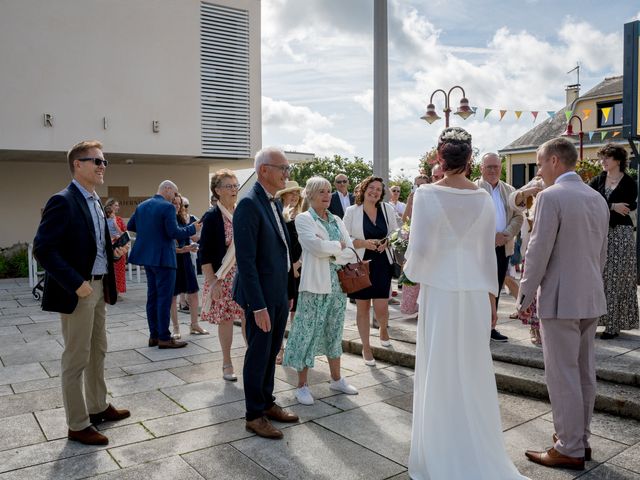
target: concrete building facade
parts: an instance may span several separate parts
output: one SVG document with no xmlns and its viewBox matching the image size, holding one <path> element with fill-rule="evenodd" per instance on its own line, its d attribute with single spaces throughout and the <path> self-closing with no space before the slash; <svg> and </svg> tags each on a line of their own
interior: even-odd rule
<svg viewBox="0 0 640 480">
<path fill-rule="evenodd" d="M 96 139 L 104 143 L 105 156 L 109 161 L 104 184 L 98 191 L 101 197 L 116 196 L 122 205 L 121 216 L 128 217 L 138 202 L 154 194 L 160 181 L 171 178 L 190 199 L 193 212 L 198 215 L 209 206 L 208 174 L 220 168 L 242 169 L 252 166 L 254 154 L 261 146 L 260 0 L 58 0 L 51 2 L 36 0 L 5 0 L 0 3 L 0 160 L 6 201 L 0 204 L 0 247 L 33 239 L 45 201 L 71 181 L 64 154 L 79 140 Z"/>
</svg>

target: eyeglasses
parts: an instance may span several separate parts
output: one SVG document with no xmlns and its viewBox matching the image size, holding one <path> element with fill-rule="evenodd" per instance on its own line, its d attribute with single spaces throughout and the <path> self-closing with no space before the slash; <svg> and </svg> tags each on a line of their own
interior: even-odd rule
<svg viewBox="0 0 640 480">
<path fill-rule="evenodd" d="M 218 188 L 223 188 L 229 190 L 235 190 L 239 189 L 241 185 L 239 184 L 228 184 L 226 185 L 222 185 Z"/>
<path fill-rule="evenodd" d="M 88 161 L 93 161 L 93 163 L 97 166 L 104 165 L 105 167 L 108 165 L 108 161 L 104 159 L 95 157 L 90 157 L 86 158 L 80 158 L 76 160 L 83 162 Z"/>
<path fill-rule="evenodd" d="M 394 189 L 390 190 L 392 193 L 400 193 L 400 191 L 401 190 Z"/>
<path fill-rule="evenodd" d="M 490 166 L 485 166 L 482 168 L 489 170 L 496 171 L 494 170 L 498 170 L 502 167 L 499 165 L 492 165 Z"/>
<path fill-rule="evenodd" d="M 347 184 L 348 182 L 348 180 L 336 180 L 335 183 L 338 184 Z"/>
<path fill-rule="evenodd" d="M 189 204 L 183 204 L 184 208 L 189 208 Z"/>
<path fill-rule="evenodd" d="M 264 163 L 263 165 L 275 168 L 280 169 L 282 173 L 286 174 L 290 174 L 293 168 L 292 166 L 288 165 L 277 165 Z"/>
</svg>

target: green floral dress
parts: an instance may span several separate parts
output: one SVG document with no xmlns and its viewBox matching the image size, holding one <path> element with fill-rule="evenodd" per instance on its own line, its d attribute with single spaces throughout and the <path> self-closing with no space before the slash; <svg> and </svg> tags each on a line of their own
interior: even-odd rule
<svg viewBox="0 0 640 480">
<path fill-rule="evenodd" d="M 299 292 L 297 309 L 287 343 L 283 365 L 292 367 L 298 371 L 308 368 L 313 368 L 315 356 L 324 355 L 331 359 L 340 357 L 342 353 L 342 338 L 346 304 L 346 296 L 341 289 L 337 274 L 337 270 L 342 267 L 330 262 L 331 294 L 318 294 L 305 291 Z M 323 220 L 310 208 L 313 219 L 322 223 L 332 241 L 341 241 L 340 229 L 333 215 L 329 211 L 327 221 Z"/>
</svg>

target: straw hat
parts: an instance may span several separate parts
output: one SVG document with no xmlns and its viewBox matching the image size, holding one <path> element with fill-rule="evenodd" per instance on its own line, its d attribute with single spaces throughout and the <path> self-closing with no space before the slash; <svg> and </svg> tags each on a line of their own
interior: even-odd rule
<svg viewBox="0 0 640 480">
<path fill-rule="evenodd" d="M 296 181 L 287 181 L 284 189 L 277 192 L 275 196 L 275 198 L 281 198 L 281 196 L 287 193 L 296 192 L 301 193 L 302 189 Z"/>
</svg>

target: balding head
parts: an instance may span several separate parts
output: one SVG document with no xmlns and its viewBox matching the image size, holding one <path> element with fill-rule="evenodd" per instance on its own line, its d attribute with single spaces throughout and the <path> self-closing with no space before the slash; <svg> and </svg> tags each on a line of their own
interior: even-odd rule
<svg viewBox="0 0 640 480">
<path fill-rule="evenodd" d="M 486 153 L 482 156 L 480 168 L 482 177 L 483 180 L 491 184 L 495 188 L 499 182 L 500 178 L 501 170 L 501 161 L 497 153 L 491 152 Z"/>
<path fill-rule="evenodd" d="M 166 201 L 172 202 L 178 192 L 178 188 L 175 183 L 169 180 L 165 180 L 160 183 L 158 189 L 157 194 L 162 196 Z"/>
</svg>

